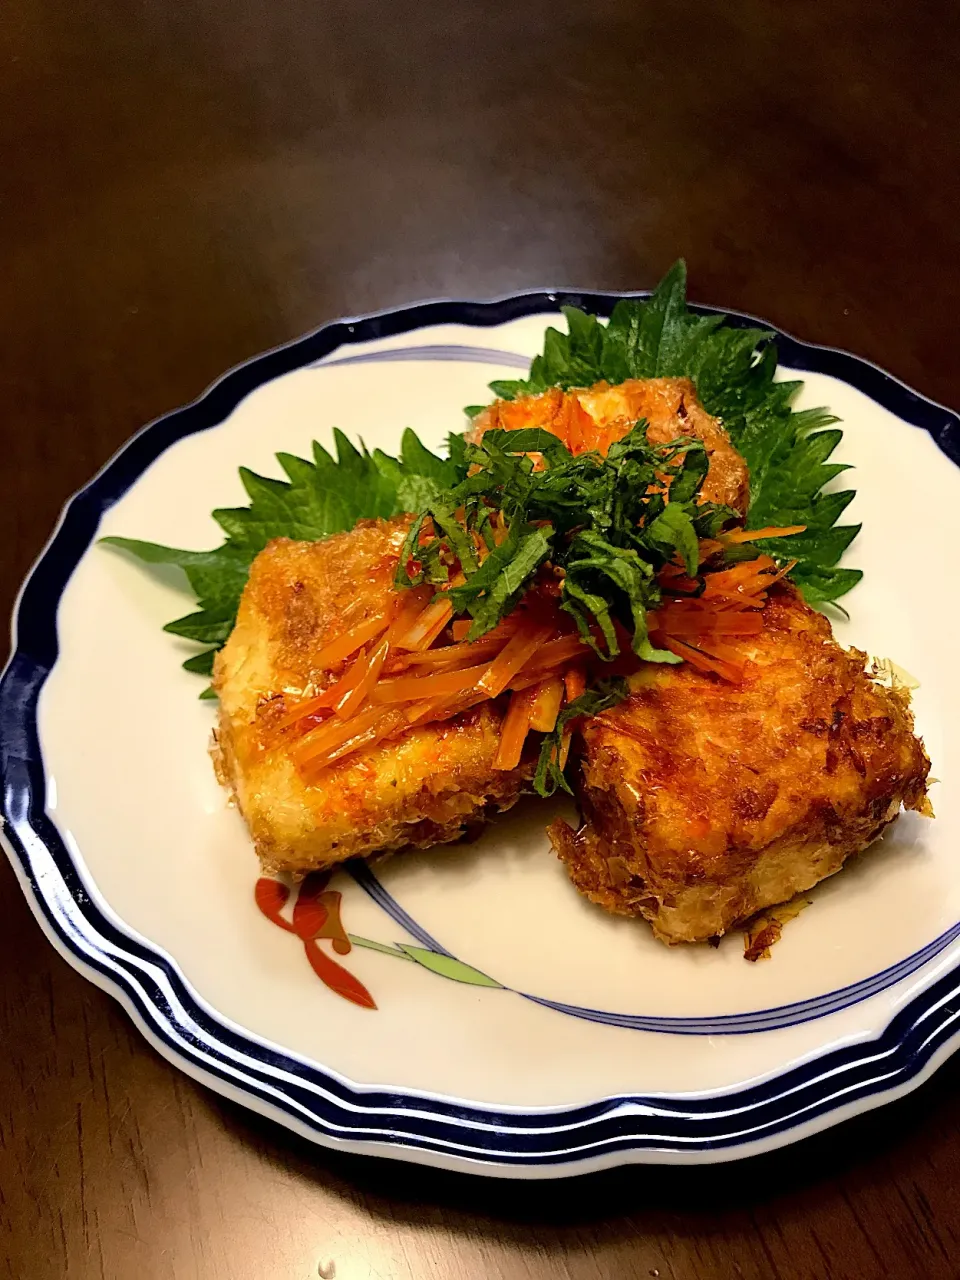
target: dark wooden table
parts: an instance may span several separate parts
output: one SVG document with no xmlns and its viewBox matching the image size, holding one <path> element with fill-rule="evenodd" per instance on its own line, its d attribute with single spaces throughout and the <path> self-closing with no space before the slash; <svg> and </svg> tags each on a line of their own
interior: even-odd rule
<svg viewBox="0 0 960 1280">
<path fill-rule="evenodd" d="M 955 5 L 937 2 L 632 0 L 396 1 L 200 0 L 7 0 L 0 13 L 0 244 L 4 609 L 66 498 L 141 423 L 195 395 L 225 367 L 332 317 L 433 295 L 483 296 L 544 283 L 633 288 L 651 285 L 677 254 L 687 255 L 695 299 L 761 314 L 805 338 L 857 350 L 944 402 L 960 404 L 956 317 L 960 314 L 960 33 Z M 5 1276 L 25 1278 L 304 1280 L 323 1274 L 340 1280 L 500 1277 L 579 1278 L 955 1277 L 960 1274 L 960 1062 L 910 1099 L 786 1152 L 742 1165 L 690 1171 L 640 1169 L 561 1184 L 521 1185 L 468 1179 L 326 1153 L 297 1141 L 197 1087 L 147 1048 L 117 1005 L 70 970 L 42 938 L 5 863 L 0 871 L 0 1246 Z"/>
</svg>

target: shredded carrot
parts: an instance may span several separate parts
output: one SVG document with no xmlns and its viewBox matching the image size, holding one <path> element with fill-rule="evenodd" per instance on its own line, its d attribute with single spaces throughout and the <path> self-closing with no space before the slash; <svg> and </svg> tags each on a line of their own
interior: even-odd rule
<svg viewBox="0 0 960 1280">
<path fill-rule="evenodd" d="M 700 590 L 702 584 L 700 579 L 687 577 L 680 566 L 666 566 L 660 575 L 662 588 L 671 594 L 684 595 L 692 595 Z M 675 573 L 671 575 L 666 574 L 668 569 L 676 569 Z"/>
<path fill-rule="evenodd" d="M 775 527 L 771 526 L 758 529 L 739 529 L 729 532 L 720 534 L 721 544 L 736 544 L 753 541 L 759 539 L 768 539 L 793 535 L 802 533 L 806 530 L 806 526 L 793 526 Z"/>
<path fill-rule="evenodd" d="M 423 651 L 429 648 L 439 637 L 450 621 L 453 611 L 452 605 L 446 601 L 438 601 L 436 614 L 431 625 L 421 637 L 415 651 Z"/>
<path fill-rule="evenodd" d="M 699 649 L 684 642 L 666 636 L 663 643 L 666 648 L 688 662 L 692 666 L 700 670 L 716 674 L 733 683 L 739 683 L 742 678 L 743 669 L 721 659 L 711 658 Z"/>
<path fill-rule="evenodd" d="M 320 694 L 308 700 L 297 702 L 276 721 L 276 728 L 281 729 L 298 722 L 325 709 L 331 709 L 348 695 L 364 677 L 369 664 L 367 651 L 363 648 L 359 655 L 346 669 L 341 677 Z"/>
<path fill-rule="evenodd" d="M 414 668 L 420 670 L 427 669 L 451 669 L 458 666 L 473 665 L 482 660 L 491 659 L 501 651 L 506 643 L 503 639 L 489 640 L 485 638 L 474 642 L 462 642 L 404 654 L 392 660 L 386 674 L 394 674 Z"/>
<path fill-rule="evenodd" d="M 507 771 L 516 768 L 520 761 L 524 744 L 530 725 L 530 718 L 533 700 L 533 693 L 529 690 L 517 693 L 513 693 L 502 725 L 499 746 L 493 765 L 494 769 Z"/>
<path fill-rule="evenodd" d="M 409 727 L 413 727 L 428 723 L 438 719 L 444 719 L 453 714 L 452 708 L 459 703 L 456 698 L 444 697 L 415 702 L 411 704 L 405 713 L 405 719 Z"/>
<path fill-rule="evenodd" d="M 443 718 L 447 708 L 454 704 L 454 700 L 448 697 L 420 700 L 410 704 L 404 714 L 407 725 L 411 727 L 428 722 L 438 717 Z"/>
<path fill-rule="evenodd" d="M 365 645 L 346 667 L 338 680 L 327 688 L 319 697 L 325 705 L 333 707 L 351 690 L 361 681 L 367 669 L 369 650 Z"/>
<path fill-rule="evenodd" d="M 671 635 L 684 636 L 706 634 L 747 635 L 758 634 L 764 627 L 762 615 L 756 611 L 719 612 L 707 609 L 688 608 L 678 604 L 665 607 L 653 614 L 648 614 L 648 625 L 651 630 L 659 630 Z"/>
<path fill-rule="evenodd" d="M 746 656 L 741 650 L 711 635 L 698 638 L 696 646 L 700 651 L 708 655 L 728 662 L 742 671 L 745 665 Z"/>
<path fill-rule="evenodd" d="M 721 570 L 705 575 L 705 586 L 702 598 L 734 590 L 744 592 L 765 590 L 768 580 L 763 574 L 777 567 L 771 557 L 763 555 L 753 560 L 744 562 L 725 570 Z"/>
<path fill-rule="evenodd" d="M 435 721 L 450 719 L 481 703 L 488 701 L 485 695 L 473 689 L 463 693 L 416 703 L 407 714 L 408 724 L 417 725 Z"/>
<path fill-rule="evenodd" d="M 564 675 L 565 702 L 569 705 L 586 690 L 586 673 L 583 667 L 571 667 Z M 573 738 L 575 721 L 567 723 L 562 730 L 558 763 L 562 772 L 566 767 Z"/>
<path fill-rule="evenodd" d="M 314 657 L 314 667 L 318 670 L 328 670 L 348 657 L 363 645 L 379 637 L 388 626 L 388 615 L 384 612 L 371 616 L 342 634 L 322 648 Z"/>
<path fill-rule="evenodd" d="M 325 756 L 348 740 L 364 732 L 384 716 L 386 710 L 378 705 L 365 710 L 348 720 L 341 720 L 335 717 L 325 722 L 298 741 L 290 751 L 295 763 L 302 766 L 314 759 Z"/>
<path fill-rule="evenodd" d="M 286 728 L 301 720 L 314 715 L 323 710 L 329 710 L 330 705 L 326 693 L 295 702 L 274 722 L 274 727 L 278 730 Z"/>
<path fill-rule="evenodd" d="M 784 578 L 796 565 L 799 562 L 795 559 L 790 561 L 785 565 L 773 576 L 768 579 L 763 586 L 765 590 L 775 583 Z"/>
<path fill-rule="evenodd" d="M 482 635 L 481 640 L 501 639 L 505 640 L 517 630 L 521 623 L 521 618 L 517 613 L 513 613 L 502 619 L 494 628 Z M 465 642 L 473 623 L 471 618 L 463 618 L 453 622 L 450 629 L 455 643 Z"/>
<path fill-rule="evenodd" d="M 430 602 L 434 593 L 430 587 L 421 586 L 394 593 L 399 603 L 387 634 L 391 648 L 395 647 L 399 638 L 407 632 L 421 612 Z"/>
<path fill-rule="evenodd" d="M 346 719 L 353 715 L 360 707 L 377 681 L 389 650 L 389 642 L 385 639 L 366 656 L 355 664 L 359 669 L 355 682 L 335 704 L 335 714 L 342 719 Z"/>
<path fill-rule="evenodd" d="M 526 663 L 521 674 L 536 673 L 567 665 L 570 661 L 591 652 L 578 633 L 548 641 L 537 648 Z"/>
<path fill-rule="evenodd" d="M 586 675 L 583 667 L 572 667 L 564 673 L 565 699 L 568 704 L 572 702 L 586 690 Z"/>
<path fill-rule="evenodd" d="M 717 539 L 702 539 L 699 544 L 698 551 L 698 558 L 701 563 L 708 559 L 722 549 L 723 543 Z"/>
<path fill-rule="evenodd" d="M 477 641 L 467 641 L 462 638 L 454 643 L 406 653 L 392 658 L 388 663 L 385 674 L 397 674 L 412 667 L 449 668 L 456 666 L 470 665 L 483 659 L 491 658 L 502 650 L 510 636 L 514 634 L 520 625 L 516 615 L 511 615 Z M 454 623 L 451 630 L 458 626 Z"/>
<path fill-rule="evenodd" d="M 535 670 L 526 667 L 510 679 L 506 691 L 516 692 L 533 688 L 541 683 L 547 674 L 543 669 Z"/>
<path fill-rule="evenodd" d="M 374 745 L 383 740 L 404 726 L 404 717 L 398 712 L 387 712 L 367 727 L 359 730 L 340 745 L 323 754 L 310 759 L 304 770 L 312 779 L 324 769 L 354 753 Z"/>
<path fill-rule="evenodd" d="M 751 593 L 719 592 L 708 597 L 707 602 L 710 608 L 719 614 L 724 613 L 750 611 L 754 611 L 762 607 L 766 601 L 767 595 L 765 589 Z"/>
<path fill-rule="evenodd" d="M 542 661 L 538 655 L 522 668 L 509 682 L 507 688 L 512 691 L 528 688 L 539 683 L 548 676 L 553 675 L 560 676 L 571 656 L 578 657 L 579 653 L 562 652 L 558 650 L 555 659 L 549 663 Z M 585 648 L 581 644 L 580 652 Z"/>
<path fill-rule="evenodd" d="M 498 696 L 508 685 L 513 677 L 547 640 L 554 630 L 554 626 L 550 624 L 538 625 L 532 622 L 529 627 L 518 631 L 507 643 L 501 652 L 491 664 L 478 685 L 478 689 L 491 698 Z"/>
<path fill-rule="evenodd" d="M 452 606 L 449 601 L 441 599 L 429 604 L 417 615 L 408 629 L 396 638 L 394 644 L 397 649 L 415 650 L 426 649 L 438 635 L 452 615 Z"/>
<path fill-rule="evenodd" d="M 489 668 L 489 664 L 480 664 L 465 669 L 421 675 L 402 676 L 381 680 L 371 692 L 371 701 L 378 703 L 393 703 L 426 700 L 463 693 L 478 686 L 481 678 Z"/>
<path fill-rule="evenodd" d="M 534 688 L 530 714 L 530 728 L 538 732 L 548 733 L 554 729 L 564 694 L 564 683 L 561 677 L 551 677 L 542 681 Z"/>
</svg>

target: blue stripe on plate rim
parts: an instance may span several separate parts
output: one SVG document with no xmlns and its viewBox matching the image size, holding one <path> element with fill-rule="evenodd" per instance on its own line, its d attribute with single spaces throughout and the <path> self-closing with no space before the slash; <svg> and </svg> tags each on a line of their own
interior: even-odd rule
<svg viewBox="0 0 960 1280">
<path fill-rule="evenodd" d="M 14 649 L 0 682 L 0 806 L 4 845 L 30 904 L 49 938 L 68 961 L 121 1002 L 144 1034 L 167 1058 L 212 1088 L 323 1144 L 502 1176 L 563 1176 L 632 1161 L 722 1160 L 781 1145 L 916 1087 L 960 1042 L 960 974 L 954 965 L 910 999 L 877 1038 L 844 1045 L 763 1080 L 721 1093 L 684 1097 L 618 1095 L 575 1107 L 503 1108 L 405 1090 L 364 1088 L 226 1022 L 193 991 L 170 956 L 117 921 L 86 887 L 74 855 L 45 811 L 46 781 L 36 722 L 39 693 L 58 656 L 56 612 L 65 584 L 97 533 L 100 517 L 164 450 L 188 435 L 219 425 L 245 396 L 267 381 L 324 359 L 342 347 L 448 323 L 483 328 L 571 304 L 607 316 L 618 299 L 631 294 L 539 290 L 484 302 L 440 300 L 338 321 L 238 366 L 214 383 L 198 400 L 155 421 L 138 432 L 64 508 L 60 521 L 21 589 L 14 615 Z M 737 326 L 758 324 L 773 333 L 782 363 L 795 370 L 825 373 L 851 384 L 903 420 L 927 431 L 946 455 L 960 466 L 960 418 L 865 360 L 790 337 L 750 316 L 726 312 Z M 694 307 L 700 314 L 717 314 L 718 308 Z"/>
</svg>

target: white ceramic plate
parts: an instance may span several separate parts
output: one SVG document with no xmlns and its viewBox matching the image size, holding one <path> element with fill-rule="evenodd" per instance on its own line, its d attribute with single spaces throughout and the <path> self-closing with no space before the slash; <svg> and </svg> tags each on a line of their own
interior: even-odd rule
<svg viewBox="0 0 960 1280">
<path fill-rule="evenodd" d="M 196 403 L 145 428 L 70 504 L 20 596 L 14 653 L 0 689 L 6 845 L 25 892 L 49 937 L 71 963 L 117 997 L 164 1056 L 206 1084 L 324 1144 L 509 1176 L 556 1176 L 632 1161 L 701 1161 L 733 1158 L 780 1145 L 911 1089 L 956 1047 L 960 952 L 957 759 L 960 748 L 960 688 L 952 673 L 955 629 L 936 547 L 954 544 L 960 523 L 960 420 L 861 360 L 776 335 L 785 375 L 805 378 L 800 405 L 829 405 L 843 420 L 842 460 L 855 464 L 852 518 L 865 524 L 851 559 L 866 572 L 837 635 L 879 656 L 891 656 L 921 681 L 914 706 L 937 776 L 934 823 L 905 814 L 876 848 L 813 892 L 814 905 L 789 925 L 769 962 L 745 964 L 738 934 L 718 947 L 663 948 L 644 924 L 608 916 L 575 893 L 543 834 L 550 807 L 534 801 L 498 821 L 478 842 L 337 873 L 343 925 L 355 941 L 349 954 L 324 953 L 344 970 L 339 993 L 318 980 L 297 937 L 272 925 L 254 906 L 257 864 L 241 821 L 215 782 L 206 752 L 214 715 L 160 624 L 190 607 L 173 575 L 151 574 L 94 541 L 108 533 L 203 549 L 221 540 L 209 510 L 243 502 L 237 466 L 277 475 L 276 450 L 302 453 L 336 427 L 392 452 L 407 424 L 434 446 L 462 422 L 462 405 L 488 399 L 487 382 L 527 366 L 550 315 L 566 302 L 608 315 L 613 295 L 534 294 L 488 303 L 436 303 L 332 325 L 231 372 Z"/>
</svg>

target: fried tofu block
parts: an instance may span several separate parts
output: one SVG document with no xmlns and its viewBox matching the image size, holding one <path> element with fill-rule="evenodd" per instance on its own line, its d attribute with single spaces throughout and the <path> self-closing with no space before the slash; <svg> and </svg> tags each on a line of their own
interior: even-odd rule
<svg viewBox="0 0 960 1280">
<path fill-rule="evenodd" d="M 513 773 L 493 769 L 506 700 L 481 705 L 446 723 L 423 726 L 335 765 L 308 785 L 289 756 L 290 734 L 276 727 L 287 703 L 322 687 L 330 674 L 315 668 L 314 656 L 365 615 L 378 611 L 391 584 L 409 519 L 388 522 L 369 521 L 317 544 L 277 539 L 256 558 L 242 599 L 236 626 L 215 664 L 214 685 L 220 699 L 220 719 L 214 758 L 220 779 L 232 790 L 266 870 L 302 873 L 358 856 L 454 841 L 492 813 L 511 807 L 529 781 L 533 767 L 525 762 Z M 715 500 L 746 508 L 747 470 L 720 425 L 700 408 L 689 379 L 655 379 L 579 392 L 612 440 L 625 433 L 639 417 L 648 419 L 650 438 L 661 443 L 689 433 L 704 440 L 711 460 L 703 491 Z M 540 418 L 571 398 L 558 391 L 498 406 L 518 417 L 529 411 Z M 490 425 L 529 425 L 501 422 L 497 405 L 478 418 L 477 436 Z"/>
<path fill-rule="evenodd" d="M 671 944 L 715 938 L 766 907 L 784 902 L 840 869 L 847 858 L 865 849 L 904 808 L 930 813 L 925 786 L 930 763 L 915 732 L 906 691 L 883 688 L 865 673 L 865 655 L 835 642 L 828 620 L 807 606 L 791 586 L 774 590 L 765 608 L 765 630 L 741 644 L 749 659 L 742 687 L 729 684 L 685 666 L 647 666 L 626 702 L 584 724 L 578 796 L 585 822 L 578 833 L 562 822 L 552 825 L 550 836 L 576 887 L 609 911 L 649 919 L 656 936 Z"/>
<path fill-rule="evenodd" d="M 323 646 L 381 606 L 391 583 L 409 521 L 365 521 L 354 530 L 317 543 L 275 540 L 255 559 L 234 630 L 216 661 L 214 683 L 221 704 L 215 759 L 221 780 L 232 789 L 265 870 L 301 874 L 355 857 L 412 846 L 426 847 L 459 839 L 469 827 L 516 802 L 530 771 L 525 767 L 511 773 L 493 770 L 503 711 L 499 702 L 484 704 L 451 721 L 412 729 L 399 740 L 384 743 L 332 766 L 307 786 L 289 757 L 290 732 L 276 727 L 286 702 L 331 680 L 329 673 L 317 669 L 313 659 Z"/>
<path fill-rule="evenodd" d="M 749 477 L 746 464 L 732 444 L 721 423 L 701 407 L 692 380 L 680 376 L 647 379 L 632 379 L 614 386 L 601 382 L 588 389 L 575 389 L 564 393 L 556 389 L 510 401 L 497 401 L 475 418 L 470 438 L 477 442 L 486 430 L 496 427 L 509 430 L 539 426 L 559 436 L 575 454 L 591 449 L 605 450 L 611 442 L 625 436 L 639 419 L 647 421 L 647 437 L 654 444 L 664 444 L 687 435 L 702 440 L 709 458 L 709 472 L 702 489 L 702 500 L 726 505 L 745 515 L 749 496 Z"/>
</svg>

